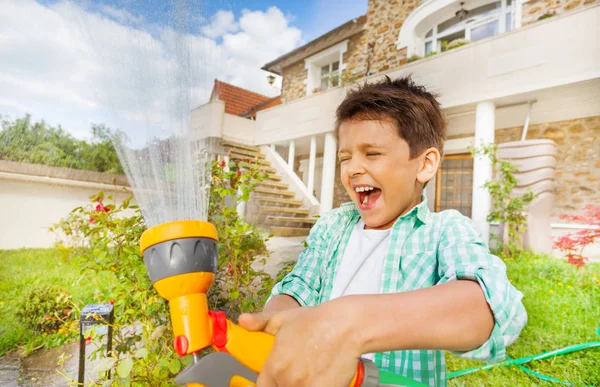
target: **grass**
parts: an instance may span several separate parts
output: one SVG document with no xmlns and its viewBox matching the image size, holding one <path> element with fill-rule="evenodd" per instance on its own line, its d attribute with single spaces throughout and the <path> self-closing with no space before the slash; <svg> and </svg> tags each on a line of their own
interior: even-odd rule
<svg viewBox="0 0 600 387">
<path fill-rule="evenodd" d="M 13 349 L 23 345 L 26 353 L 40 346 L 50 347 L 58 346 L 75 337 L 78 328 L 75 320 L 67 333 L 50 335 L 46 337 L 42 337 L 29 329 L 16 317 L 16 313 L 23 297 L 31 290 L 41 285 L 51 284 L 59 286 L 68 291 L 79 308 L 86 304 L 102 302 L 107 302 L 105 297 L 110 281 L 104 276 L 92 275 L 88 276 L 82 275 L 80 267 L 63 261 L 57 249 L 22 249 L 18 250 L 0 250 L 0 356 Z M 77 320 L 80 313 L 75 313 Z"/>
<path fill-rule="evenodd" d="M 524 295 L 523 301 L 528 313 L 528 322 L 519 339 L 507 349 L 507 355 L 514 359 L 586 342 L 600 341 L 600 336 L 596 333 L 600 326 L 600 263 L 590 264 L 579 270 L 560 260 L 525 253 L 521 258 L 506 261 L 508 275 L 513 283 Z M 540 373 L 569 382 L 576 386 L 600 386 L 600 347 L 586 350 L 526 364 L 528 368 Z M 515 366 L 495 368 L 454 379 L 449 382 L 449 386 L 534 386 L 554 385 L 524 373 Z M 447 355 L 448 372 L 482 365 L 484 363 L 465 360 L 452 355 Z"/>
</svg>

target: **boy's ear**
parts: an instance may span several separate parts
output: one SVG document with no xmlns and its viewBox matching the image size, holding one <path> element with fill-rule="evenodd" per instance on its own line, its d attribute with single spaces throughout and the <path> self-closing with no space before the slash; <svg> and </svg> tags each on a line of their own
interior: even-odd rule
<svg viewBox="0 0 600 387">
<path fill-rule="evenodd" d="M 419 170 L 417 174 L 417 179 L 420 183 L 424 184 L 429 181 L 434 177 L 437 172 L 441 160 L 441 156 L 439 150 L 435 146 L 424 151 L 420 156 L 421 160 Z"/>
</svg>

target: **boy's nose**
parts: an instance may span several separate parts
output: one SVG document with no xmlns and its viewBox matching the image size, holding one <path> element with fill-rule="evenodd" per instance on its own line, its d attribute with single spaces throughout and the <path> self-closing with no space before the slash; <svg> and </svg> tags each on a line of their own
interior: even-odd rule
<svg viewBox="0 0 600 387">
<path fill-rule="evenodd" d="M 364 174 L 365 173 L 365 169 L 360 160 L 350 160 L 348 163 L 347 168 L 347 172 L 349 177 L 352 177 Z"/>
</svg>

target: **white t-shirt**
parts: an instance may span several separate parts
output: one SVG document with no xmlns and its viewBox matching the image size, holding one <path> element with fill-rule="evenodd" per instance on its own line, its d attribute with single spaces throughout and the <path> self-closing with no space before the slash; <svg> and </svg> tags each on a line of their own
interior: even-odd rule
<svg viewBox="0 0 600 387">
<path fill-rule="evenodd" d="M 389 246 L 391 229 L 383 230 L 364 230 L 364 223 L 361 219 L 354 227 L 347 246 L 334 279 L 331 299 L 337 298 L 342 296 L 358 294 L 375 294 L 380 293 L 385 256 Z M 362 357 L 372 359 L 372 354 L 366 354 Z"/>
</svg>

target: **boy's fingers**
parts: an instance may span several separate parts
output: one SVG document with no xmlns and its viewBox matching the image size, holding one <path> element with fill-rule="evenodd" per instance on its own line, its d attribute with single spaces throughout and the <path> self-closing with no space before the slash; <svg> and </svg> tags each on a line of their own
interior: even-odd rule
<svg viewBox="0 0 600 387">
<path fill-rule="evenodd" d="M 240 326 L 250 331 L 261 331 L 266 327 L 269 318 L 262 313 L 245 313 L 241 314 L 238 320 Z"/>
</svg>

